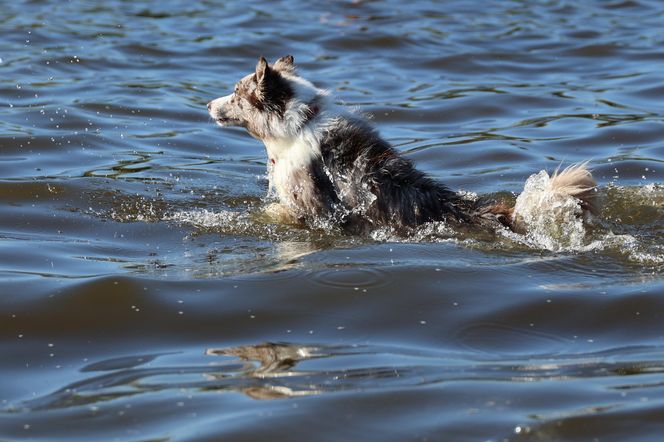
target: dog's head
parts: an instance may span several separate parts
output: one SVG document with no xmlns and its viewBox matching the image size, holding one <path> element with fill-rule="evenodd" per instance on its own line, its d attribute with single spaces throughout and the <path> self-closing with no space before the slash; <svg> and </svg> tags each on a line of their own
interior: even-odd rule
<svg viewBox="0 0 664 442">
<path fill-rule="evenodd" d="M 262 56 L 259 60 L 254 73 L 247 75 L 237 83 L 232 94 L 212 100 L 207 106 L 210 114 L 220 126 L 238 126 L 245 127 L 251 135 L 259 139 L 277 138 L 291 135 L 298 130 L 311 114 L 311 105 L 318 95 L 325 95 L 323 92 L 296 74 L 293 57 L 288 55 L 281 58 L 270 66 Z"/>
</svg>

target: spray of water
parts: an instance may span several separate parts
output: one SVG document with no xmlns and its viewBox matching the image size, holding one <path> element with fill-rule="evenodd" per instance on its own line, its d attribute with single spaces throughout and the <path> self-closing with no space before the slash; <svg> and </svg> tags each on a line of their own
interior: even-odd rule
<svg viewBox="0 0 664 442">
<path fill-rule="evenodd" d="M 610 185 L 601 190 L 600 195 L 604 202 L 603 212 L 596 217 L 584 217 L 577 198 L 562 193 L 548 192 L 551 178 L 544 170 L 528 178 L 522 193 L 517 198 L 515 208 L 527 228 L 524 233 L 516 233 L 506 229 L 495 232 L 476 231 L 449 224 L 443 221 L 428 223 L 407 231 L 383 227 L 377 228 L 360 238 L 348 239 L 339 226 L 348 216 L 363 215 L 373 200 L 368 195 L 354 211 L 337 210 L 333 217 L 321 218 L 306 226 L 293 219 L 283 207 L 271 200 L 232 209 L 201 208 L 185 210 L 170 204 L 165 199 L 153 200 L 146 198 L 131 199 L 125 195 L 118 199 L 122 201 L 109 212 L 95 214 L 123 222 L 167 222 L 194 227 L 195 232 L 251 237 L 276 243 L 317 243 L 315 249 L 341 243 L 356 242 L 453 242 L 469 247 L 490 250 L 533 250 L 560 253 L 583 253 L 604 251 L 614 255 L 621 255 L 630 262 L 660 268 L 664 263 L 664 246 L 661 242 L 661 221 L 664 217 L 664 186 L 658 184 L 636 187 L 622 187 Z"/>
</svg>

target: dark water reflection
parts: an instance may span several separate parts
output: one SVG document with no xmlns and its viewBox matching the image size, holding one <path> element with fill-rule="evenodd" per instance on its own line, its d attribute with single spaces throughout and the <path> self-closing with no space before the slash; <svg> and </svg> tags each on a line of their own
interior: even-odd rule
<svg viewBox="0 0 664 442">
<path fill-rule="evenodd" d="M 542 1 L 309 3 L 297 2 L 77 2 L 12 2 L 0 9 L 0 349 L 0 440 L 487 440 L 658 440 L 664 429 L 664 277 L 664 142 L 663 5 L 656 1 Z M 292 52 L 304 75 L 332 91 L 341 102 L 368 111 L 384 135 L 425 171 L 455 188 L 512 202 L 530 173 L 588 159 L 601 185 L 605 206 L 599 221 L 578 237 L 545 242 L 535 238 L 457 231 L 445 225 L 428 225 L 405 238 L 380 230 L 367 239 L 275 223 L 262 212 L 266 188 L 264 148 L 240 130 L 220 130 L 209 121 L 204 103 L 224 93 L 264 55 L 271 59 Z"/>
</svg>

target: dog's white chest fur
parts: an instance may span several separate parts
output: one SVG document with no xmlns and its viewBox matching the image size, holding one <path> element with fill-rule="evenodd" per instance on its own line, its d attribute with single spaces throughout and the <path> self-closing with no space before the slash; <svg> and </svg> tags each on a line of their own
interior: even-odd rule
<svg viewBox="0 0 664 442">
<path fill-rule="evenodd" d="M 317 160 L 320 156 L 320 151 L 317 141 L 306 137 L 299 136 L 291 138 L 270 140 L 265 141 L 268 157 L 268 172 L 271 192 L 276 194 L 282 203 L 294 208 L 300 206 L 303 198 L 307 197 L 314 189 L 314 183 L 312 182 L 311 169 L 312 162 Z"/>
</svg>

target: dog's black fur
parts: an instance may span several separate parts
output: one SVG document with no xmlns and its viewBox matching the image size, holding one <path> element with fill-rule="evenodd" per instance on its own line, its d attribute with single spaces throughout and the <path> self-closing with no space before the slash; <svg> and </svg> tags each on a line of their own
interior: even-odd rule
<svg viewBox="0 0 664 442">
<path fill-rule="evenodd" d="M 358 118 L 339 118 L 335 125 L 324 132 L 320 145 L 323 163 L 330 172 L 329 182 L 320 187 L 320 191 L 330 194 L 330 199 L 335 199 L 335 189 L 343 188 L 356 189 L 367 189 L 376 197 L 374 203 L 368 206 L 364 216 L 372 225 L 387 225 L 395 227 L 412 227 L 426 222 L 443 220 L 463 222 L 472 222 L 475 205 L 415 168 L 412 162 L 398 154 L 367 122 Z M 361 201 L 348 201 L 350 210 Z"/>
</svg>

